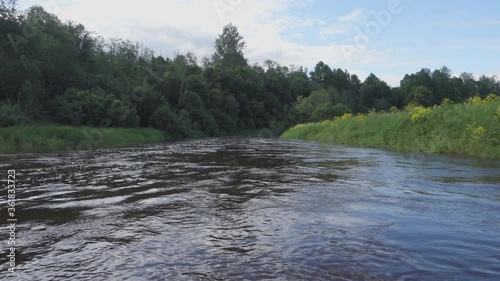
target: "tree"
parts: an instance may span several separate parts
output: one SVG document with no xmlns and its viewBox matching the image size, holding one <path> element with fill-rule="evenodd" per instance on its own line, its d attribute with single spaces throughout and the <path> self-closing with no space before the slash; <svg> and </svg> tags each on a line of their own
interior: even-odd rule
<svg viewBox="0 0 500 281">
<path fill-rule="evenodd" d="M 140 118 L 140 125 L 143 127 L 149 127 L 153 125 L 151 121 L 151 117 L 154 112 L 160 107 L 164 106 L 167 103 L 163 96 L 160 95 L 156 92 L 148 85 L 144 85 L 135 87 L 132 91 L 132 95 L 137 98 L 131 101 L 132 105 L 135 107 Z"/>
<path fill-rule="evenodd" d="M 3 25 L 3 20 L 8 21 L 16 21 L 18 20 L 17 1 L 18 0 L 0 0 L 0 18 Z"/>
<path fill-rule="evenodd" d="M 351 112 L 349 108 L 345 105 L 341 103 L 334 105 L 330 103 L 320 105 L 318 108 L 316 108 L 312 114 L 312 119 L 315 121 L 321 121 L 325 120 L 332 119 L 335 117 L 341 116 L 345 114 L 345 113 L 349 113 Z"/>
<path fill-rule="evenodd" d="M 216 39 L 215 44 L 215 49 L 216 51 L 213 57 L 214 62 L 218 62 L 228 67 L 245 66 L 247 65 L 246 59 L 244 58 L 243 51 L 246 46 L 246 43 L 243 38 L 240 34 L 236 26 L 230 23 L 224 26 L 222 34 Z"/>
<path fill-rule="evenodd" d="M 370 109 L 381 110 L 385 110 L 389 109 L 392 98 L 390 87 L 383 81 L 372 73 L 366 78 L 361 88 L 362 94 L 364 98 L 365 106 Z"/>
<path fill-rule="evenodd" d="M 415 104 L 425 106 L 430 106 L 433 104 L 434 96 L 433 92 L 431 90 L 424 86 L 417 86 L 414 90 L 412 94 L 413 99 L 412 100 Z"/>
<path fill-rule="evenodd" d="M 480 97 L 484 98 L 491 93 L 496 93 L 500 92 L 499 83 L 497 82 L 495 77 L 489 77 L 485 75 L 482 75 L 477 83 L 477 87 L 478 93 Z"/>
<path fill-rule="evenodd" d="M 409 103 L 413 98 L 413 93 L 416 87 L 421 86 L 425 86 L 428 90 L 433 88 L 431 73 L 430 69 L 424 68 L 418 72 L 410 75 L 406 74 L 400 83 L 400 87 L 401 95 L 405 96 L 404 103 L 405 104 Z M 429 101 L 432 102 L 434 101 Z"/>
<path fill-rule="evenodd" d="M 131 108 L 115 98 L 111 95 L 107 94 L 101 89 L 96 88 L 91 90 L 85 91 L 74 89 L 68 89 L 65 94 L 56 98 L 56 120 L 62 123 L 77 126 L 83 125 L 88 126 L 97 127 L 101 126 L 104 121 L 110 121 L 113 127 L 135 127 L 139 125 L 139 118 L 135 108 Z"/>
<path fill-rule="evenodd" d="M 19 107 L 14 105 L 8 104 L 1 104 L 0 102 L 0 127 L 5 127 L 12 126 L 21 125 L 26 121 L 22 113 L 19 109 Z"/>
<path fill-rule="evenodd" d="M 464 101 L 468 99 L 466 98 L 472 97 L 478 95 L 477 88 L 477 83 L 472 73 L 465 73 L 465 72 L 460 75 L 460 77 L 462 81 L 462 96 L 460 100 L 460 101 Z"/>
<path fill-rule="evenodd" d="M 175 113 L 168 104 L 164 104 L 157 109 L 152 113 L 150 121 L 155 128 L 162 130 L 171 138 L 176 139 L 185 137 L 189 136 L 187 131 L 190 131 L 190 122 L 189 117 L 184 116 L 184 118 L 182 122 L 179 120 Z M 185 118 L 188 118 L 189 124 L 185 124 Z"/>
<path fill-rule="evenodd" d="M 336 88 L 336 89 L 340 91 L 349 90 L 350 86 L 350 75 L 347 71 L 343 71 L 343 70 L 339 68 L 337 69 L 332 71 L 331 79 L 332 81 L 332 86 Z"/>
<path fill-rule="evenodd" d="M 192 53 L 177 54 L 172 58 L 154 55 L 152 51 L 138 43 L 119 39 L 107 40 L 85 29 L 83 25 L 72 22 L 64 22 L 38 5 L 23 12 L 17 9 L 15 0 L 0 0 L 0 93 L 0 125 L 14 125 L 26 123 L 48 123 L 95 126 L 110 120 L 115 127 L 151 126 L 164 130 L 173 138 L 208 136 L 254 129 L 270 128 L 275 134 L 298 122 L 316 121 L 333 118 L 348 112 L 366 112 L 371 109 L 386 110 L 391 106 L 403 107 L 410 102 L 428 106 L 441 102 L 444 97 L 460 101 L 476 95 L 483 97 L 491 93 L 500 93 L 500 82 L 494 77 L 482 76 L 477 80 L 469 73 L 454 78 L 447 67 L 432 71 L 425 68 L 413 74 L 404 75 L 399 88 L 392 88 L 372 73 L 363 83 L 357 76 L 339 68 L 333 69 L 320 60 L 312 72 L 297 66 L 283 66 L 271 59 L 259 64 L 248 65 L 244 55 L 246 44 L 235 25 L 227 24 L 215 41 L 215 51 L 211 60 L 205 58 L 200 66 Z"/>
<path fill-rule="evenodd" d="M 353 74 L 350 78 L 350 84 L 349 93 L 353 100 L 353 106 L 350 110 L 355 113 L 362 112 L 367 112 L 368 110 L 364 103 L 364 98 L 361 90 L 362 84 L 360 80 L 357 75 Z"/>
<path fill-rule="evenodd" d="M 334 103 L 330 92 L 325 89 L 319 90 L 313 91 L 309 97 L 299 97 L 297 103 L 296 108 L 297 112 L 303 114 L 307 117 L 310 118 L 315 110 L 319 107 L 325 104 Z"/>
<path fill-rule="evenodd" d="M 452 86 L 451 81 L 451 70 L 444 65 L 441 69 L 435 70 L 432 74 L 432 89 L 433 95 L 428 95 L 429 98 L 432 97 L 434 101 L 430 102 L 424 102 L 430 105 L 435 104 L 439 104 L 444 98 L 448 98 L 452 100 L 458 100 L 458 95 L 455 90 Z"/>
<path fill-rule="evenodd" d="M 331 68 L 322 61 L 321 61 L 316 64 L 314 71 L 310 72 L 311 80 L 316 83 L 320 85 L 324 88 L 327 88 L 331 83 L 332 76 L 332 72 Z"/>
<path fill-rule="evenodd" d="M 306 73 L 301 70 L 296 70 L 298 71 L 293 71 L 287 76 L 288 82 L 288 87 L 292 97 L 294 101 L 300 96 L 304 96 L 304 97 L 308 96 L 311 92 L 312 88 L 311 82 Z"/>
<path fill-rule="evenodd" d="M 207 111 L 203 102 L 199 95 L 196 93 L 187 91 L 183 94 L 180 105 L 182 109 L 185 109 L 193 123 L 193 129 L 202 131 L 206 135 L 213 136 L 217 134 L 219 129 L 217 124 L 212 114 Z"/>
</svg>

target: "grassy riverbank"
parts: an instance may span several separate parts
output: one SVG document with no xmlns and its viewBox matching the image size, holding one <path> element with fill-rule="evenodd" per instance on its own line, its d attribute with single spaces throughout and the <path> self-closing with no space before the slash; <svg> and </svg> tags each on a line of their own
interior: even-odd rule
<svg viewBox="0 0 500 281">
<path fill-rule="evenodd" d="M 40 152 L 63 151 L 73 151 L 115 147 L 122 147 L 140 144 L 151 143 L 157 143 L 165 141 L 165 135 L 160 131 L 155 129 L 141 128 L 102 128 L 76 127 L 52 125 L 46 126 L 20 126 L 4 128 L 0 128 L 0 153 Z"/>
<path fill-rule="evenodd" d="M 341 117 L 319 123 L 300 124 L 286 131 L 280 138 L 287 139 L 295 139 L 310 140 L 364 147 L 381 148 L 402 151 L 417 151 L 427 153 L 440 153 L 479 156 L 500 159 L 500 97 L 491 94 L 487 99 L 472 98 L 465 104 L 450 104 L 445 101 L 442 105 L 431 108 L 425 108 L 418 106 L 408 106 L 404 111 L 395 111 L 388 113 L 373 113 L 354 116 L 347 114 Z"/>
</svg>

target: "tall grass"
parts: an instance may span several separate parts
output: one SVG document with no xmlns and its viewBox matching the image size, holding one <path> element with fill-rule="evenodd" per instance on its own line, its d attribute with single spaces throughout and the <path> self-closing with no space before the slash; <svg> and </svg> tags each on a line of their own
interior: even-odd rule
<svg viewBox="0 0 500 281">
<path fill-rule="evenodd" d="M 39 152 L 87 150 L 91 149 L 128 146 L 147 143 L 158 143 L 165 140 L 164 134 L 159 130 L 144 128 L 97 128 L 50 125 L 48 126 L 23 126 L 0 128 L 0 153 Z"/>
<path fill-rule="evenodd" d="M 409 106 L 402 111 L 393 110 L 389 113 L 374 113 L 354 116 L 347 114 L 341 117 L 319 123 L 300 124 L 286 131 L 280 138 L 287 139 L 295 139 L 310 140 L 364 147 L 381 148 L 402 151 L 418 151 L 426 153 L 437 153 L 479 156 L 500 159 L 500 97 L 491 95 L 484 99 L 477 97 L 472 98 L 465 104 L 454 104 L 444 101 L 442 105 L 431 108 L 425 108 L 418 106 Z"/>
</svg>

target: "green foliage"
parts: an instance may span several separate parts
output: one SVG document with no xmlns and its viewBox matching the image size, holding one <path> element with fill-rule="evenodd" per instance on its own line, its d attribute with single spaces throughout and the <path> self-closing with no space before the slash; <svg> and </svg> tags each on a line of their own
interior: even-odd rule
<svg viewBox="0 0 500 281">
<path fill-rule="evenodd" d="M 246 65 L 246 61 L 243 55 L 243 50 L 246 45 L 246 43 L 243 38 L 240 34 L 236 26 L 229 24 L 223 27 L 223 33 L 216 39 L 215 44 L 215 48 L 216 52 L 213 57 L 214 61 L 219 62 L 224 65 L 229 67 L 244 66 Z"/>
<path fill-rule="evenodd" d="M 143 127 L 147 127 L 154 126 L 151 116 L 157 109 L 167 104 L 165 98 L 156 92 L 150 87 L 146 85 L 141 86 L 136 86 L 132 91 L 132 97 L 136 97 L 134 98 L 131 103 L 137 111 L 137 113 L 140 119 L 140 125 Z"/>
<path fill-rule="evenodd" d="M 362 94 L 364 98 L 364 102 L 366 107 L 371 109 L 380 110 L 385 110 L 389 109 L 392 98 L 392 94 L 388 85 L 374 74 L 370 74 L 366 79 L 363 84 L 361 88 Z"/>
<path fill-rule="evenodd" d="M 413 91 L 412 95 L 413 97 L 412 101 L 416 104 L 419 105 L 427 106 L 431 106 L 434 99 L 434 96 L 432 92 L 427 87 L 423 86 L 417 86 Z"/>
<path fill-rule="evenodd" d="M 312 92 L 310 96 L 305 98 L 299 97 L 297 105 L 296 110 L 300 113 L 306 114 L 307 116 L 311 116 L 312 114 L 319 106 L 333 102 L 330 92 L 324 89 L 320 89 L 322 90 L 317 90 Z"/>
<path fill-rule="evenodd" d="M 325 88 L 326 88 L 330 85 L 332 78 L 332 71 L 330 67 L 323 62 L 321 60 L 315 67 L 314 71 L 310 73 L 310 74 L 312 81 L 320 85 Z"/>
<path fill-rule="evenodd" d="M 0 127 L 6 127 L 20 125 L 24 123 L 25 122 L 25 118 L 19 107 L 14 105 L 8 104 L 0 104 Z"/>
<path fill-rule="evenodd" d="M 147 143 L 158 143 L 166 140 L 164 135 L 160 130 L 141 128 L 128 129 L 118 128 L 99 128 L 60 126 L 49 125 L 51 126 L 21 126 L 6 128 L 0 128 L 0 153 L 37 152 L 66 151 L 85 150 L 112 147 L 121 147 Z"/>
<path fill-rule="evenodd" d="M 176 139 L 182 138 L 190 136 L 190 129 L 191 121 L 187 112 L 183 111 L 182 119 L 178 118 L 176 114 L 172 110 L 169 105 L 165 104 L 157 109 L 151 116 L 151 122 L 154 126 L 156 128 L 164 131 L 169 138 Z"/>
<path fill-rule="evenodd" d="M 321 121 L 344 115 L 345 113 L 349 113 L 351 112 L 349 108 L 345 105 L 340 103 L 335 105 L 333 105 L 330 103 L 326 103 L 316 108 L 312 114 L 312 117 L 313 121 Z"/>
<path fill-rule="evenodd" d="M 445 104 L 431 108 L 427 108 L 420 106 L 410 105 L 405 110 L 391 113 L 375 113 L 354 116 L 346 115 L 331 121 L 298 125 L 285 132 L 281 137 L 285 139 L 296 139 L 311 140 L 358 146 L 392 149 L 400 151 L 414 151 L 428 153 L 443 153 L 481 156 L 500 159 L 500 97 L 491 94 L 486 100 L 479 97 L 470 99 L 467 104 Z"/>
<path fill-rule="evenodd" d="M 245 132 L 271 132 L 275 134 L 299 122 L 317 121 L 342 116 L 346 113 L 366 113 L 370 111 L 387 111 L 393 107 L 401 109 L 411 103 L 423 106 L 439 105 L 445 98 L 452 102 L 463 102 L 474 96 L 485 97 L 490 93 L 500 94 L 500 82 L 493 77 L 482 76 L 476 80 L 472 74 L 464 73 L 458 77 L 453 77 L 451 71 L 445 67 L 437 70 L 423 69 L 402 79 L 400 87 L 391 88 L 373 73 L 362 82 L 359 77 L 339 68 L 334 68 L 320 61 L 310 73 L 302 67 L 284 66 L 270 59 L 261 64 L 249 65 L 243 52 L 247 44 L 235 25 L 227 24 L 215 41 L 215 52 L 211 58 L 204 58 L 200 66 L 193 53 L 177 54 L 172 58 L 158 56 L 142 45 L 121 39 L 106 40 L 85 29 L 83 25 L 72 22 L 64 22 L 37 5 L 23 12 L 18 10 L 14 0 L 2 0 L 0 4 L 0 33 L 7 36 L 0 36 L 0 126 L 24 124 L 64 124 L 76 126 L 155 127 L 165 131 L 169 138 L 176 138 L 228 135 Z"/>
<path fill-rule="evenodd" d="M 101 89 L 97 89 L 86 91 L 82 91 L 74 89 L 69 89 L 65 94 L 56 98 L 56 109 L 58 118 L 57 120 L 63 124 L 67 124 L 77 126 L 81 125 L 98 127 L 105 123 L 110 123 L 109 125 L 116 127 L 138 127 L 139 119 L 135 109 L 131 108 L 110 95 L 106 95 Z"/>
<path fill-rule="evenodd" d="M 350 108 L 344 104 L 340 103 L 333 104 L 335 100 L 340 100 L 339 98 L 335 98 L 336 94 L 336 91 L 329 91 L 324 89 L 320 89 L 312 92 L 310 96 L 303 98 L 299 96 L 298 102 L 295 107 L 295 110 L 299 113 L 304 114 L 308 120 L 315 121 L 320 121 L 332 118 L 343 115 L 345 113 L 352 112 Z"/>
</svg>

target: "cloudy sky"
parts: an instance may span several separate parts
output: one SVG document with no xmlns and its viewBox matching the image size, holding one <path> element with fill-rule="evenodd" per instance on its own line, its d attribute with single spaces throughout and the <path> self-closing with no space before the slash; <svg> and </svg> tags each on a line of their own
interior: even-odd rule
<svg viewBox="0 0 500 281">
<path fill-rule="evenodd" d="M 276 61 L 283 65 L 301 65 L 312 70 L 317 62 L 322 60 L 333 68 L 343 68 L 364 78 L 371 72 L 397 87 L 404 74 L 417 72 L 422 68 L 436 69 L 446 64 L 457 76 L 463 72 L 500 76 L 500 0 L 479 0 L 475 1 L 461 0 L 450 1 L 420 0 L 372 0 L 368 1 L 312 0 L 145 0 L 138 1 L 116 0 L 18 0 L 22 9 L 36 4 L 41 5 L 64 20 L 71 20 L 85 25 L 88 30 L 94 31 L 106 38 L 118 38 L 141 42 L 159 54 L 171 57 L 178 51 L 182 53 L 192 50 L 200 59 L 214 52 L 214 41 L 224 25 L 231 22 L 237 26 L 247 42 L 245 54 L 251 64 L 269 59 Z"/>
</svg>

